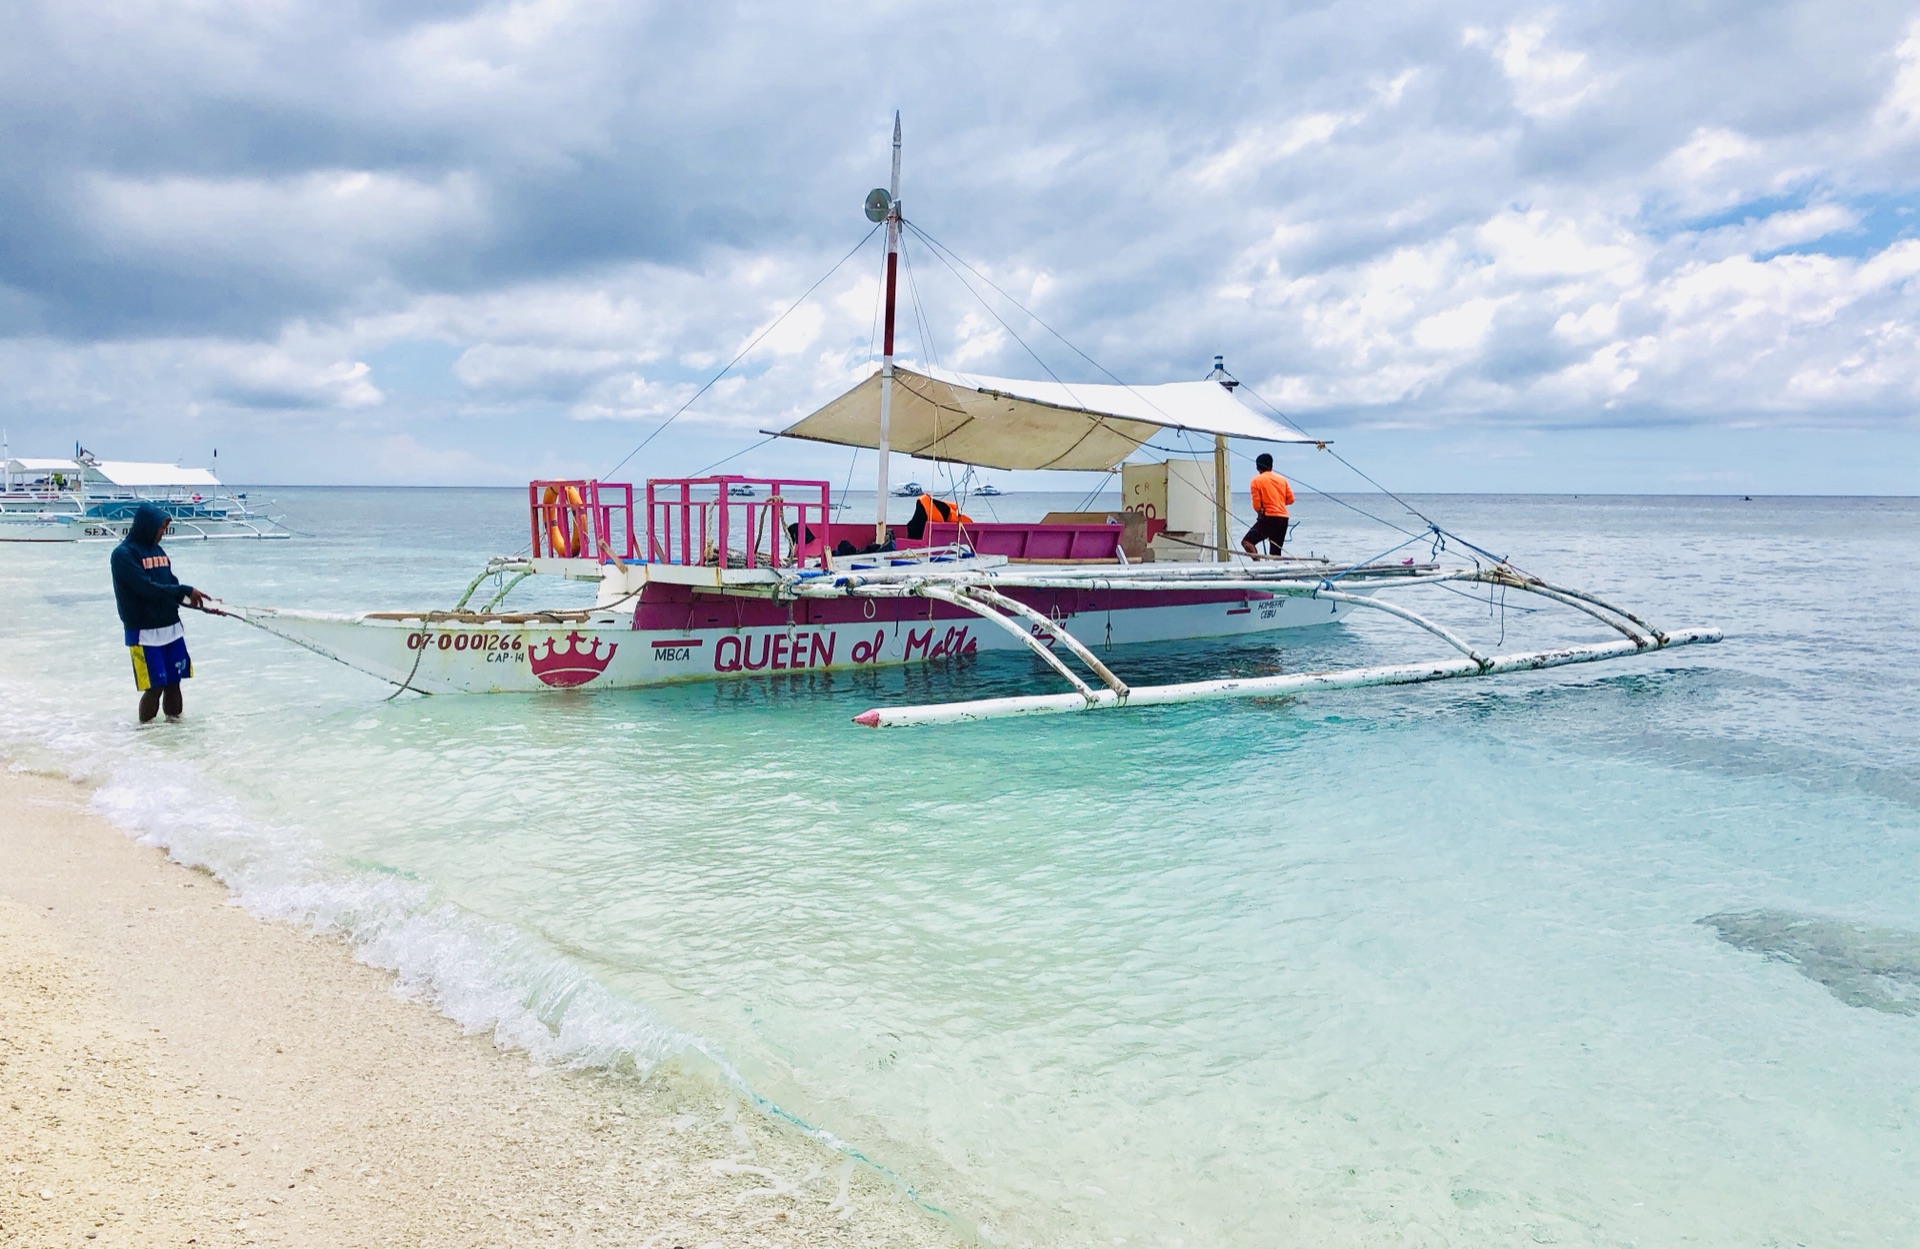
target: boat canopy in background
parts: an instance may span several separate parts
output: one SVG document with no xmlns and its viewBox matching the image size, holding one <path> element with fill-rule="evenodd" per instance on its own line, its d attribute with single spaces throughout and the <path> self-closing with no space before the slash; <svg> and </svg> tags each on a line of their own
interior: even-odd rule
<svg viewBox="0 0 1920 1249">
<path fill-rule="evenodd" d="M 110 484 L 125 487 L 216 487 L 222 484 L 209 470 L 161 463 L 113 461 L 100 461 L 87 466 L 90 473 Z"/>
<path fill-rule="evenodd" d="M 1275 443 L 1317 442 L 1250 410 L 1216 380 L 1134 386 L 1013 380 L 927 368 L 917 370 L 896 367 L 890 419 L 890 448 L 918 457 L 1004 469 L 1109 470 L 1165 428 Z M 878 371 L 851 390 L 781 432 L 781 436 L 866 448 L 878 448 L 881 379 Z"/>
</svg>

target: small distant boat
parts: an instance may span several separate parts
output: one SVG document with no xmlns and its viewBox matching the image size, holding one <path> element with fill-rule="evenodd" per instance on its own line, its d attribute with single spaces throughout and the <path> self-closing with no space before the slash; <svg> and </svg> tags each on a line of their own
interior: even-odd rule
<svg viewBox="0 0 1920 1249">
<path fill-rule="evenodd" d="M 916 497 L 926 492 L 920 483 L 910 481 L 892 490 L 891 494 L 895 497 Z"/>
<path fill-rule="evenodd" d="M 976 496 L 985 497 L 997 497 L 1003 494 L 1001 490 L 989 483 L 983 483 L 973 492 Z"/>
<path fill-rule="evenodd" d="M 728 487 L 727 493 L 729 497 L 740 498 L 752 498 L 757 497 L 757 490 L 753 485 L 744 483 L 734 483 Z"/>
<path fill-rule="evenodd" d="M 227 538 L 284 539 L 292 535 L 278 520 L 251 509 L 245 495 L 229 492 L 210 470 L 159 463 L 100 460 L 82 448 L 70 459 L 0 457 L 0 541 L 55 542 L 122 539 L 126 534 L 141 504 L 158 506 L 170 518 L 169 541 Z"/>
</svg>

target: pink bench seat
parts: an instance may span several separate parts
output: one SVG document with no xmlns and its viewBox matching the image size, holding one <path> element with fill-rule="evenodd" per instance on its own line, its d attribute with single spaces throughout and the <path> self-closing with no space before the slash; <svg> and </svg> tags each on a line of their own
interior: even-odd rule
<svg viewBox="0 0 1920 1249">
<path fill-rule="evenodd" d="M 959 523 L 928 523 L 921 539 L 908 539 L 904 524 L 892 526 L 897 550 L 963 545 L 971 547 L 976 553 L 998 555 L 1018 560 L 1047 561 L 1113 560 L 1125 527 L 1119 524 Z M 802 547 L 803 558 L 817 555 L 823 544 L 828 551 L 845 539 L 859 549 L 873 540 L 873 525 L 841 523 L 830 524 L 823 542 L 818 540 Z"/>
</svg>

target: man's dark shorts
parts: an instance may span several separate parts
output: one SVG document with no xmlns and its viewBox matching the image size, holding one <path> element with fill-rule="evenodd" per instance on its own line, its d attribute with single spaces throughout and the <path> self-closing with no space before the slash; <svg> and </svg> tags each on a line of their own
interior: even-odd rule
<svg viewBox="0 0 1920 1249">
<path fill-rule="evenodd" d="M 1272 543 L 1272 552 L 1282 551 L 1288 530 L 1289 520 L 1288 516 L 1275 516 L 1261 515 L 1247 532 L 1243 542 L 1257 546 L 1264 541 Z"/>
</svg>

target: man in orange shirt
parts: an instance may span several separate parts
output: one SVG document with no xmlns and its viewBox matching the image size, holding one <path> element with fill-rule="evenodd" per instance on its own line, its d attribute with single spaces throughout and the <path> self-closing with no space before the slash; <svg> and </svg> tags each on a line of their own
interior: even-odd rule
<svg viewBox="0 0 1920 1249">
<path fill-rule="evenodd" d="M 1287 479 L 1273 471 L 1273 460 L 1271 454 L 1261 453 L 1256 460 L 1257 475 L 1251 481 L 1251 496 L 1256 520 L 1241 542 L 1243 550 L 1257 560 L 1262 557 L 1259 551 L 1260 542 L 1266 542 L 1273 557 L 1281 557 L 1289 523 L 1288 506 L 1294 502 L 1295 496 Z"/>
</svg>

